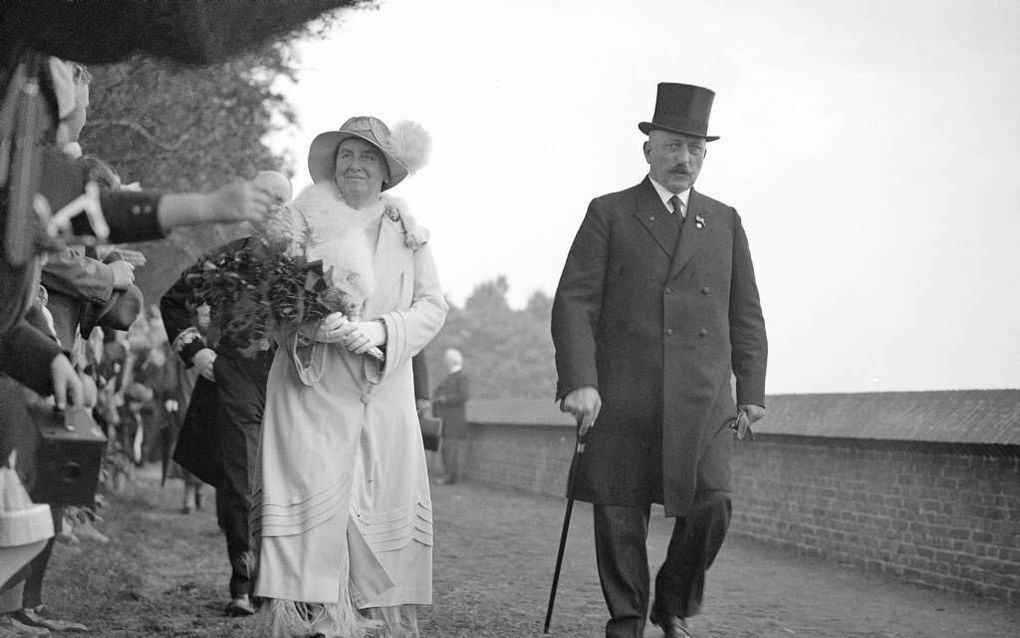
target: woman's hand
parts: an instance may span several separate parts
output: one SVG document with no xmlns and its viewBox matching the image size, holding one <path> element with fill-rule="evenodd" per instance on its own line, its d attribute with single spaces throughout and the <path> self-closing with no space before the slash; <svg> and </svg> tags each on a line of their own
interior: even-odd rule
<svg viewBox="0 0 1020 638">
<path fill-rule="evenodd" d="M 386 326 L 381 322 L 375 321 L 367 322 L 348 322 L 349 331 L 341 341 L 346 346 L 348 350 L 357 354 L 365 354 L 371 349 L 386 344 Z"/>
<path fill-rule="evenodd" d="M 342 338 L 350 332 L 350 327 L 351 323 L 343 313 L 337 312 L 326 316 L 321 321 L 309 323 L 304 325 L 301 330 L 302 334 L 305 338 L 324 343 L 334 343 L 341 342 Z"/>
<path fill-rule="evenodd" d="M 387 339 L 385 325 L 380 321 L 358 322 L 352 322 L 342 313 L 337 312 L 326 316 L 317 325 L 305 327 L 302 332 L 306 338 L 325 343 L 340 343 L 350 351 L 357 354 L 363 354 L 376 347 L 384 345 Z"/>
</svg>

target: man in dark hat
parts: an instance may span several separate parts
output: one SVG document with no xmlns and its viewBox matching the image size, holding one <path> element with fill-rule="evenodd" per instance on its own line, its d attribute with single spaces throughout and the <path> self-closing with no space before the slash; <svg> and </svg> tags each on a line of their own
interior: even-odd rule
<svg viewBox="0 0 1020 638">
<path fill-rule="evenodd" d="M 675 524 L 667 555 L 657 575 L 650 619 L 669 637 L 693 636 L 687 622 L 701 607 L 706 572 L 722 544 L 731 515 L 729 453 L 734 427 L 741 439 L 749 425 L 764 415 L 764 386 L 767 351 L 766 334 L 746 236 L 735 209 L 693 190 L 709 143 L 719 138 L 706 133 L 714 92 L 699 86 L 661 83 L 652 121 L 639 123 L 650 174 L 637 186 L 592 200 L 567 257 L 555 297 L 552 320 L 561 409 L 576 416 L 585 445 L 576 462 L 572 497 L 593 503 L 596 554 L 601 583 L 611 617 L 606 626 L 606 637 L 641 637 L 650 596 L 646 540 L 651 503 L 661 503 Z M 736 402 L 731 391 L 731 373 L 736 377 Z"/>
</svg>

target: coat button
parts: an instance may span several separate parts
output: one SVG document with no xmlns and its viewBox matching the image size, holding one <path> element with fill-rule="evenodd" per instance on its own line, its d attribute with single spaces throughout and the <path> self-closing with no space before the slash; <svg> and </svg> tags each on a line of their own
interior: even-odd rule
<svg viewBox="0 0 1020 638">
<path fill-rule="evenodd" d="M 702 328 L 699 332 L 699 336 L 704 337 L 708 335 L 708 331 L 706 328 Z"/>
<path fill-rule="evenodd" d="M 666 331 L 665 332 L 667 336 L 672 336 L 674 333 L 673 329 L 666 329 Z"/>
<path fill-rule="evenodd" d="M 670 287 L 666 287 L 664 291 L 665 294 L 672 294 L 673 291 L 672 290 Z"/>
<path fill-rule="evenodd" d="M 702 288 L 702 292 L 703 294 L 708 295 L 710 292 L 710 287 L 708 286 L 706 286 Z"/>
</svg>

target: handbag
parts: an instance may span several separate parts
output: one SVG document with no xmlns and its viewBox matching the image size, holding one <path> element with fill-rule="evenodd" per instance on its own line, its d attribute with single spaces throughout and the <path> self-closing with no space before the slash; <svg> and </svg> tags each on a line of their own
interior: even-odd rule
<svg viewBox="0 0 1020 638">
<path fill-rule="evenodd" d="M 443 419 L 423 414 L 419 416 L 419 423 L 421 431 L 423 443 L 425 450 L 438 451 L 442 439 L 443 429 Z"/>
</svg>

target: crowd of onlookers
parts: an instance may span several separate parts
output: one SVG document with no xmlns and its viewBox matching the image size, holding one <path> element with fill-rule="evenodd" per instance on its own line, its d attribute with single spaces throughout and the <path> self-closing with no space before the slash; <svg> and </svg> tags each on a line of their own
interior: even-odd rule
<svg viewBox="0 0 1020 638">
<path fill-rule="evenodd" d="M 146 264 L 144 254 L 123 244 L 164 237 L 171 227 L 207 222 L 260 220 L 267 214 L 271 198 L 251 182 L 237 182 L 210 194 L 164 194 L 123 185 L 117 172 L 105 161 L 84 154 L 77 142 L 88 108 L 90 75 L 83 65 L 29 53 L 4 74 L 5 89 L 0 131 L 4 135 L 0 169 L 0 207 L 3 236 L 0 248 L 0 378 L 0 469 L 5 472 L 0 510 L 0 636 L 49 636 L 51 631 L 86 630 L 82 624 L 49 617 L 43 602 L 43 581 L 55 541 L 110 541 L 97 527 L 103 492 L 121 490 L 134 468 L 159 459 L 169 475 L 185 479 L 184 510 L 199 504 L 198 481 L 170 463 L 171 451 L 189 384 L 167 342 L 156 300 L 146 300 L 134 281 L 135 268 Z M 72 457 L 71 446 L 54 447 L 60 471 L 39 461 L 45 423 L 63 423 L 68 431 L 100 430 L 107 441 L 97 472 Z M 65 479 L 69 495 L 80 485 L 99 487 L 82 498 L 41 497 L 38 485 Z M 28 502 L 47 504 L 39 521 L 11 504 Z"/>
</svg>

